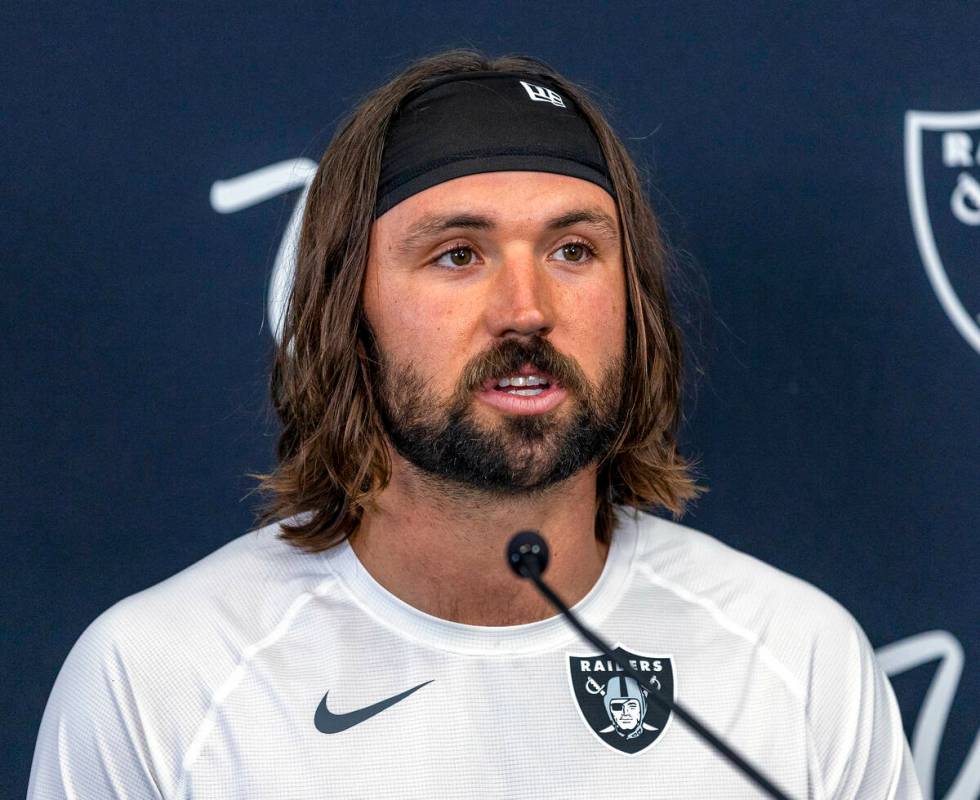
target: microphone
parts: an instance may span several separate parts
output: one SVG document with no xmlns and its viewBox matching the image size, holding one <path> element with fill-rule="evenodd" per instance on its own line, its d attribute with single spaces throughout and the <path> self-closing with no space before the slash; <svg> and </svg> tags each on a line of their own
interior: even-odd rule
<svg viewBox="0 0 980 800">
<path fill-rule="evenodd" d="M 569 622 L 585 639 L 600 650 L 641 686 L 646 685 L 646 679 L 613 652 L 612 648 L 596 634 L 584 625 L 541 577 L 549 563 L 549 550 L 544 538 L 535 530 L 523 530 L 512 536 L 507 549 L 507 560 L 513 571 L 521 578 L 529 578 L 541 593 Z M 791 800 L 767 778 L 675 700 L 669 700 L 652 690 L 649 696 L 664 710 L 677 716 L 750 780 L 771 797 L 781 800 Z"/>
</svg>

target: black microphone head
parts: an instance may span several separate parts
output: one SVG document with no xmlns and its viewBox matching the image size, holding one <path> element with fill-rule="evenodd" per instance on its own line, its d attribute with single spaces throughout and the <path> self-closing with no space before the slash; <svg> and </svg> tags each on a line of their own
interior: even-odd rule
<svg viewBox="0 0 980 800">
<path fill-rule="evenodd" d="M 512 569 L 519 577 L 526 578 L 529 574 L 524 563 L 526 559 L 535 559 L 538 574 L 543 574 L 549 563 L 549 552 L 547 544 L 542 536 L 536 530 L 523 530 L 515 534 L 510 540 L 507 550 L 507 560 Z"/>
</svg>

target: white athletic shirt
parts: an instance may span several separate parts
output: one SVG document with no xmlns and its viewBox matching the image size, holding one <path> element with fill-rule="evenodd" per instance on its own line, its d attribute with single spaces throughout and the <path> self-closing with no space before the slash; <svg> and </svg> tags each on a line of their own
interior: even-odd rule
<svg viewBox="0 0 980 800">
<path fill-rule="evenodd" d="M 387 592 L 365 571 L 346 542 L 319 555 L 306 554 L 277 538 L 278 524 L 248 533 L 174 576 L 111 607 L 81 635 L 58 676 L 42 720 L 27 793 L 30 800 L 126 798 L 292 800 L 335 798 L 677 798 L 729 800 L 764 796 L 675 717 L 666 719 L 650 692 L 671 693 L 794 798 L 921 798 L 893 692 L 859 626 L 845 610 L 821 592 L 697 531 L 648 515 L 620 509 L 606 564 L 594 588 L 575 607 L 583 621 L 626 652 L 647 683 L 629 681 L 558 617 L 513 627 L 473 627 L 425 615 Z"/>
</svg>

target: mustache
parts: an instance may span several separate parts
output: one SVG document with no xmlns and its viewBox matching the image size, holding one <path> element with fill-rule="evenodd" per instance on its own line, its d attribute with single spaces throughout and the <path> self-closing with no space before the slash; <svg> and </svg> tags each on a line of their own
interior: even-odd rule
<svg viewBox="0 0 980 800">
<path fill-rule="evenodd" d="M 589 383 L 584 373 L 575 360 L 563 354 L 546 339 L 539 336 L 520 339 L 505 339 L 474 358 L 464 367 L 459 384 L 460 390 L 459 394 L 466 395 L 481 388 L 487 380 L 514 373 L 528 364 L 547 374 L 568 391 L 580 397 L 586 397 L 590 391 Z"/>
</svg>

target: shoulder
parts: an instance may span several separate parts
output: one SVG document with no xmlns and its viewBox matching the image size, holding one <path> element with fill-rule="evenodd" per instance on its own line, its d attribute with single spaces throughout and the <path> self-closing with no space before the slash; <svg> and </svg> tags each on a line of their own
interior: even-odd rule
<svg viewBox="0 0 980 800">
<path fill-rule="evenodd" d="M 671 593 L 698 610 L 705 625 L 716 625 L 719 640 L 732 635 L 749 643 L 803 705 L 812 756 L 812 769 L 830 797 L 881 796 L 919 797 L 894 694 L 860 625 L 844 607 L 817 587 L 724 544 L 700 531 L 640 512 L 626 511 L 625 523 L 635 522 L 636 543 L 633 567 L 637 577 Z M 895 786 L 908 787 L 897 795 Z"/>
<path fill-rule="evenodd" d="M 795 623 L 801 616 L 814 629 L 832 628 L 849 629 L 857 625 L 853 617 L 839 602 L 817 587 L 730 546 L 699 530 L 642 512 L 637 512 L 637 562 L 642 568 L 653 572 L 672 584 L 713 603 L 747 625 L 755 619 L 791 618 Z"/>
<path fill-rule="evenodd" d="M 166 580 L 118 602 L 98 616 L 79 637 L 60 670 L 44 712 L 32 770 L 32 784 L 42 796 L 47 785 L 67 791 L 73 781 L 91 780 L 90 775 L 102 775 L 113 786 L 124 784 L 137 796 L 169 796 L 182 756 L 206 714 L 216 690 L 231 676 L 249 647 L 273 631 L 299 597 L 329 579 L 320 558 L 300 552 L 278 538 L 279 526 L 275 524 L 244 534 Z"/>
<path fill-rule="evenodd" d="M 122 599 L 99 616 L 78 640 L 81 647 L 111 650 L 138 662 L 154 661 L 156 674 L 168 664 L 180 661 L 186 670 L 188 657 L 196 660 L 195 669 L 206 671 L 210 662 L 223 663 L 276 626 L 295 599 L 327 579 L 330 573 L 324 569 L 321 557 L 301 552 L 279 538 L 280 527 L 277 523 L 245 533 L 160 583 Z"/>
<path fill-rule="evenodd" d="M 637 538 L 634 565 L 637 574 L 697 607 L 718 626 L 765 649 L 804 695 L 811 677 L 814 658 L 833 653 L 857 662 L 871 650 L 858 622 L 840 603 L 815 586 L 733 548 L 698 530 L 638 511 L 635 516 Z"/>
<path fill-rule="evenodd" d="M 182 757 L 207 712 L 215 691 L 240 662 L 243 648 L 271 628 L 294 597 L 322 576 L 311 562 L 276 537 L 278 525 L 246 533 L 159 584 L 121 600 L 98 616 L 78 638 L 59 672 L 43 714 L 32 764 L 28 793 L 30 798 L 75 796 L 172 797 L 178 778 Z"/>
<path fill-rule="evenodd" d="M 294 598 L 325 577 L 325 571 L 307 561 L 316 561 L 316 557 L 305 555 L 278 538 L 279 524 L 273 524 L 241 535 L 163 581 L 124 598 L 100 614 L 80 636 L 66 662 L 65 669 L 88 667 L 115 662 L 126 666 L 132 680 L 151 680 L 159 684 L 162 677 L 193 674 L 203 679 L 211 672 L 218 674 L 237 659 L 240 650 L 275 626 Z"/>
</svg>

